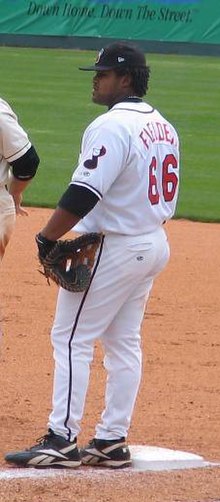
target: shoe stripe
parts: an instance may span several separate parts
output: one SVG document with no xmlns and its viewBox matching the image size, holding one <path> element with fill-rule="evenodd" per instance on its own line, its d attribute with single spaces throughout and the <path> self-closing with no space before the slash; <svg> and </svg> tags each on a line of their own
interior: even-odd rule
<svg viewBox="0 0 220 502">
<path fill-rule="evenodd" d="M 88 456 L 90 455 L 83 457 L 82 459 L 82 463 L 86 465 L 99 465 L 99 463 L 103 461 L 104 464 L 104 460 L 100 458 L 100 459 L 96 457 L 92 456 Z"/>
<path fill-rule="evenodd" d="M 63 453 L 62 455 L 62 450 L 58 451 L 53 449 L 42 449 L 44 448 L 40 449 L 35 453 L 41 453 L 45 455 L 57 458 L 61 458 L 65 459 L 66 457 Z"/>
<path fill-rule="evenodd" d="M 126 444 L 127 443 L 118 443 L 104 448 L 101 450 L 99 450 L 95 448 L 85 448 L 85 450 L 84 451 L 92 455 L 94 455 L 102 457 L 107 457 L 108 459 L 108 454 L 115 450 L 120 449 L 118 448 L 123 449 L 123 452 L 126 452 L 128 448 Z"/>
<path fill-rule="evenodd" d="M 77 450 L 77 446 L 76 443 L 72 443 L 74 444 L 69 445 L 66 447 L 60 450 L 61 453 L 65 454 L 75 450 L 76 448 Z"/>
<path fill-rule="evenodd" d="M 82 460 L 82 464 L 89 465 L 98 466 L 115 467 L 113 468 L 129 466 L 132 464 L 132 460 L 117 460 L 105 459 L 94 457 L 83 457 Z"/>
<path fill-rule="evenodd" d="M 124 443 L 118 443 L 107 447 L 102 449 L 102 452 L 107 454 L 113 451 L 119 449 L 117 448 L 123 449 L 121 448 L 126 448 L 127 450 L 127 446 L 126 443 L 122 442 Z"/>
<path fill-rule="evenodd" d="M 50 457 L 44 454 L 44 455 L 33 457 L 35 458 L 30 459 L 27 463 L 27 465 L 31 466 L 35 466 L 40 464 L 45 465 L 50 465 L 55 459 L 54 457 Z"/>
<path fill-rule="evenodd" d="M 54 457 L 49 457 L 45 455 L 43 456 L 35 457 L 28 461 L 27 465 L 35 467 L 47 467 L 51 466 L 51 467 L 55 465 L 60 466 L 70 467 L 77 466 L 81 465 L 81 460 L 72 460 L 72 461 L 66 458 L 65 460 L 61 459 L 60 460 Z"/>
<path fill-rule="evenodd" d="M 86 454 L 90 457 L 90 456 L 95 457 L 93 456 L 102 458 L 107 459 L 109 458 L 107 454 L 106 454 L 102 451 L 100 451 L 94 448 L 90 448 L 92 449 L 87 449 L 83 450 L 84 453 L 84 450 Z"/>
</svg>

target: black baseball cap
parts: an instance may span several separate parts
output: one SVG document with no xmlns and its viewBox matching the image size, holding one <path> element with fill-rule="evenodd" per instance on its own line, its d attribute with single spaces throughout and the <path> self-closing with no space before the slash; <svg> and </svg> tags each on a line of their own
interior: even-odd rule
<svg viewBox="0 0 220 502">
<path fill-rule="evenodd" d="M 138 48 L 134 46 L 126 44 L 120 43 L 114 43 L 104 48 L 102 48 L 99 52 L 96 60 L 94 65 L 85 67 L 80 67 L 79 70 L 92 71 L 105 71 L 114 69 L 119 68 L 129 68 L 146 67 L 146 62 L 144 53 Z"/>
</svg>

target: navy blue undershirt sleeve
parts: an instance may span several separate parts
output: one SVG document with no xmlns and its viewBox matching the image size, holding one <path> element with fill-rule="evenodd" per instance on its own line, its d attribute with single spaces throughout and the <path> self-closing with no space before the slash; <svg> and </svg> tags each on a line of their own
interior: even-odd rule
<svg viewBox="0 0 220 502">
<path fill-rule="evenodd" d="M 69 186 L 62 196 L 58 204 L 59 207 L 66 210 L 71 213 L 82 218 L 88 213 L 92 210 L 99 200 L 99 198 L 92 191 L 85 187 L 74 184 L 70 184 Z"/>
<path fill-rule="evenodd" d="M 40 160 L 36 151 L 33 145 L 30 148 L 24 155 L 17 159 L 9 163 L 11 164 L 14 177 L 22 181 L 25 181 L 34 177 L 36 173 Z"/>
</svg>

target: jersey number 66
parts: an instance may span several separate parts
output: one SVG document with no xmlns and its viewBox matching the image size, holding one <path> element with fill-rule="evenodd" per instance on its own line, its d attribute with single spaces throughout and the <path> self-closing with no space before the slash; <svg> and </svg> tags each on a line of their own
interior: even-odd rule
<svg viewBox="0 0 220 502">
<path fill-rule="evenodd" d="M 164 199 L 167 203 L 173 200 L 177 187 L 178 183 L 178 179 L 177 175 L 173 171 L 169 173 L 169 167 L 173 168 L 173 169 L 177 168 L 177 160 L 173 154 L 169 154 L 165 156 L 165 157 L 162 163 L 162 171 L 161 169 L 162 177 L 162 190 Z M 157 160 L 155 156 L 153 156 L 149 168 L 149 181 L 148 196 L 150 201 L 152 205 L 158 204 L 160 199 L 158 188 L 157 173 Z"/>
</svg>

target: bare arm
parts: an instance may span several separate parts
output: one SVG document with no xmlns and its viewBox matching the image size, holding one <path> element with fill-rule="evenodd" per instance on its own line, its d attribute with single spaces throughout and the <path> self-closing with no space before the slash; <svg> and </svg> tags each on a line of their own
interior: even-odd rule
<svg viewBox="0 0 220 502">
<path fill-rule="evenodd" d="M 30 182 L 31 182 L 31 178 L 30 180 L 22 181 L 16 178 L 12 175 L 11 176 L 10 181 L 8 187 L 9 192 L 12 196 L 14 200 L 16 212 L 16 214 L 24 215 L 28 215 L 28 213 L 25 209 L 21 207 L 22 199 L 22 193 Z"/>
<path fill-rule="evenodd" d="M 72 229 L 72 228 L 81 218 L 70 212 L 62 208 L 57 207 L 46 225 L 41 231 L 41 235 L 49 240 L 54 241 L 58 239 L 67 232 Z"/>
<path fill-rule="evenodd" d="M 57 240 L 70 230 L 95 206 L 98 201 L 98 197 L 91 191 L 86 188 L 71 184 L 63 194 L 59 202 L 57 207 L 46 225 L 40 232 L 41 235 L 47 239 L 53 241 Z"/>
</svg>

